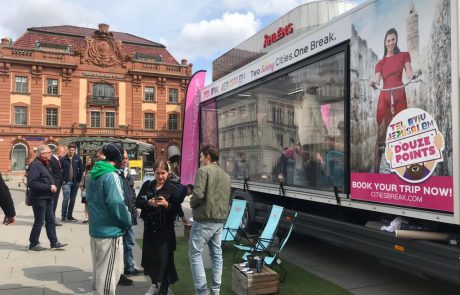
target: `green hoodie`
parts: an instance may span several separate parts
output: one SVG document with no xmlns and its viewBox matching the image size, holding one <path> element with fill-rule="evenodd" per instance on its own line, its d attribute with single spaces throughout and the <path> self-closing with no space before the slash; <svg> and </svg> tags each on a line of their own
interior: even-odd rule
<svg viewBox="0 0 460 295">
<path fill-rule="evenodd" d="M 124 199 L 125 195 L 124 188 L 116 167 L 112 164 L 98 160 L 91 171 L 91 176 L 88 182 L 86 198 L 89 209 L 89 232 L 91 237 L 98 238 L 107 238 L 123 236 L 125 232 L 131 225 L 131 216 L 125 203 Z"/>
<path fill-rule="evenodd" d="M 117 170 L 117 168 L 113 165 L 107 162 L 103 161 L 97 161 L 93 167 L 91 171 L 91 178 L 95 180 L 101 176 L 102 175 L 109 172 L 116 172 Z"/>
</svg>

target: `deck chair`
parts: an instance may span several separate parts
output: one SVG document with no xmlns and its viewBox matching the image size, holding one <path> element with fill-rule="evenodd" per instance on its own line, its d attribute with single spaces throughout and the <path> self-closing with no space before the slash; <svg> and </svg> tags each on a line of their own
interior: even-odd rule
<svg viewBox="0 0 460 295">
<path fill-rule="evenodd" d="M 294 227 L 294 221 L 297 216 L 297 212 L 295 212 L 293 216 L 289 220 L 289 225 L 287 229 L 282 236 L 282 238 L 278 244 L 272 244 L 272 247 L 263 253 L 264 257 L 264 264 L 272 268 L 276 265 L 279 266 L 282 273 L 280 277 L 280 281 L 284 283 L 287 273 L 281 264 L 280 254 L 287 242 L 291 234 Z M 243 255 L 243 260 L 247 261 L 247 256 L 251 254 L 250 252 L 246 252 L 244 256 Z"/>
<path fill-rule="evenodd" d="M 248 239 L 252 245 L 234 244 L 235 249 L 233 257 L 234 259 L 237 251 L 254 252 L 262 252 L 268 250 L 273 242 L 275 238 L 275 234 L 279 224 L 279 222 L 284 211 L 284 208 L 280 206 L 274 205 L 273 204 L 270 214 L 267 219 L 265 226 L 260 236 L 253 240 L 255 242 L 251 242 L 252 239 Z"/>
<path fill-rule="evenodd" d="M 222 244 L 228 241 L 232 241 L 236 240 L 236 237 L 241 224 L 246 209 L 247 201 L 239 199 L 233 199 L 229 214 L 225 224 L 222 231 Z"/>
</svg>

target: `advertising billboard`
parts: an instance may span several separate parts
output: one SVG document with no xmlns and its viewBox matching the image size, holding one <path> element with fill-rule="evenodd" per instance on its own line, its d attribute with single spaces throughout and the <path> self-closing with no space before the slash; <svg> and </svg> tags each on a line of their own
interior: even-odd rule
<svg viewBox="0 0 460 295">
<path fill-rule="evenodd" d="M 352 35 L 350 47 L 351 143 L 351 199 L 449 212 L 453 212 L 452 122 L 451 17 L 450 0 L 431 1 L 389 0 L 372 2 L 352 15 Z"/>
</svg>

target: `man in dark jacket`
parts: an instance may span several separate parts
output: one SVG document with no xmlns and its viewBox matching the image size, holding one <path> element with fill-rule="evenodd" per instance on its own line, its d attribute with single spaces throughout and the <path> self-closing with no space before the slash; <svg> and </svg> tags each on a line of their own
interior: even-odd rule
<svg viewBox="0 0 460 295">
<path fill-rule="evenodd" d="M 5 215 L 3 222 L 3 224 L 7 225 L 11 224 L 15 222 L 15 215 L 16 215 L 13 201 L 9 189 L 5 183 L 1 174 L 0 172 L 0 206 L 2 209 Z"/>
<path fill-rule="evenodd" d="M 68 144 L 68 153 L 61 160 L 63 171 L 62 177 L 63 183 L 62 189 L 63 191 L 63 195 L 62 210 L 61 214 L 63 222 L 68 221 L 75 222 L 78 220 L 73 217 L 73 212 L 75 201 L 79 186 L 84 170 L 83 163 L 81 159 L 76 153 L 76 144 Z"/>
<path fill-rule="evenodd" d="M 134 225 L 137 225 L 137 210 L 135 206 L 136 195 L 134 187 L 134 183 L 128 170 L 129 160 L 127 151 L 125 149 L 124 154 L 124 158 L 121 164 L 121 167 L 119 171 L 123 184 L 123 188 L 125 192 L 125 202 L 131 215 L 132 221 L 132 225 L 128 228 L 123 237 L 124 259 L 124 274 L 120 278 L 118 284 L 124 286 L 133 284 L 132 280 L 127 278 L 127 276 L 132 276 L 139 275 L 143 274 L 143 271 L 138 269 L 135 267 L 134 254 L 135 237 L 134 232 Z"/>
<path fill-rule="evenodd" d="M 54 194 L 53 199 L 53 213 L 55 217 L 55 225 L 58 226 L 62 226 L 62 224 L 57 222 L 56 219 L 56 210 L 62 184 L 62 171 L 63 173 L 62 165 L 60 159 L 64 156 L 66 151 L 64 147 L 64 146 L 61 145 L 56 148 L 55 152 L 50 159 L 50 167 L 55 184 L 57 188 L 57 190 Z"/>
<path fill-rule="evenodd" d="M 50 149 L 47 145 L 40 145 L 37 149 L 37 158 L 30 164 L 27 179 L 27 186 L 28 184 L 34 215 L 34 223 L 29 238 L 30 244 L 28 249 L 31 251 L 42 251 L 47 249 L 39 244 L 39 238 L 43 224 L 45 224 L 47 236 L 51 244 L 51 249 L 59 249 L 67 245 L 59 242 L 56 235 L 56 230 L 53 211 L 53 197 L 57 189 L 49 167 L 49 162 L 52 155 Z"/>
</svg>

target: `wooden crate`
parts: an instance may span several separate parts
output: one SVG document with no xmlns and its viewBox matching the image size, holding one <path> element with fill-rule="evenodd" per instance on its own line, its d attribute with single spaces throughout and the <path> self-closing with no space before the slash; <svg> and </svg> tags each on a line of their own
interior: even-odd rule
<svg viewBox="0 0 460 295">
<path fill-rule="evenodd" d="M 184 239 L 188 240 L 190 236 L 190 233 L 192 225 L 184 224 Z"/>
<path fill-rule="evenodd" d="M 238 295 L 247 295 L 270 294 L 279 294 L 279 276 L 277 272 L 268 267 L 264 265 L 261 273 L 256 273 L 255 269 L 253 274 L 248 274 L 242 271 L 238 264 L 234 264 L 232 270 L 232 290 Z"/>
</svg>

